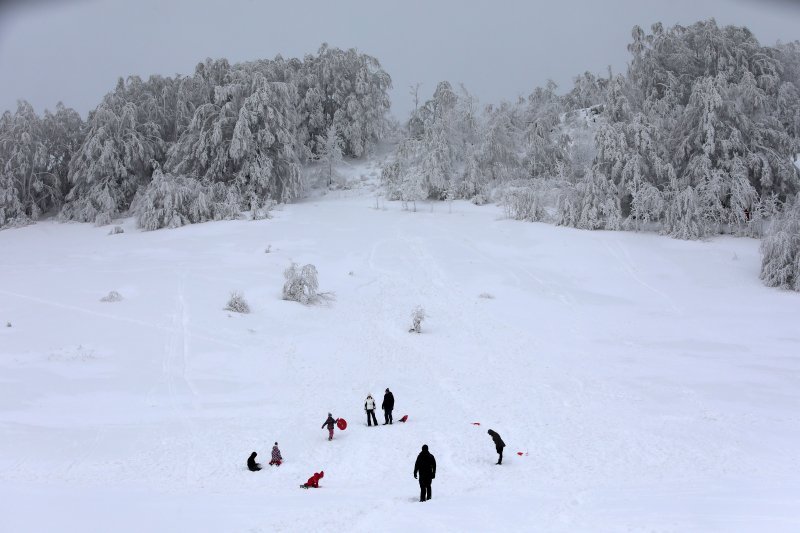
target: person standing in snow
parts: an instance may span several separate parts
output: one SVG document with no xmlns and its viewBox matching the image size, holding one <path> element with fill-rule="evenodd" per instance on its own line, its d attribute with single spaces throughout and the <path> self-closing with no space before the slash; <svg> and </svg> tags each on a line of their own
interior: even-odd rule
<svg viewBox="0 0 800 533">
<path fill-rule="evenodd" d="M 431 499 L 432 492 L 431 487 L 432 480 L 435 478 L 436 468 L 435 458 L 428 450 L 428 445 L 423 445 L 421 451 L 416 460 L 414 470 L 414 477 L 416 480 L 419 474 L 420 496 L 420 502 Z"/>
<path fill-rule="evenodd" d="M 254 472 L 257 471 L 261 470 L 261 465 L 255 461 L 256 455 L 257 457 L 257 452 L 254 451 L 249 457 L 247 461 L 247 465 L 249 470 Z"/>
<path fill-rule="evenodd" d="M 392 424 L 393 422 L 392 416 L 392 412 L 394 405 L 394 396 L 388 387 L 385 391 L 384 400 L 383 398 L 382 408 L 384 411 L 385 421 L 383 425 Z"/>
<path fill-rule="evenodd" d="M 374 412 L 376 406 L 375 401 L 371 395 L 372 394 L 368 394 L 364 406 L 367 416 L 368 426 L 373 426 L 373 422 L 376 427 L 378 424 Z"/>
<path fill-rule="evenodd" d="M 498 433 L 489 428 L 488 433 L 493 440 L 496 447 L 496 451 L 500 455 L 496 464 L 501 466 L 503 455 L 503 449 L 505 446 L 505 444 Z"/>
<path fill-rule="evenodd" d="M 321 427 L 325 429 L 326 425 L 329 432 L 329 436 L 328 440 L 331 441 L 333 438 L 334 428 L 338 420 L 333 418 L 331 413 L 328 413 L 328 417 Z"/>
<path fill-rule="evenodd" d="M 276 441 L 272 449 L 270 465 L 280 466 L 282 462 L 282 458 L 281 453 L 278 447 L 278 443 Z"/>
</svg>

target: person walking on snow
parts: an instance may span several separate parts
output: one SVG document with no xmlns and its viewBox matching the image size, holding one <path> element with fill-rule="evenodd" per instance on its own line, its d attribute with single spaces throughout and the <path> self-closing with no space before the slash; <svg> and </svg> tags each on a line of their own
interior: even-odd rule
<svg viewBox="0 0 800 533">
<path fill-rule="evenodd" d="M 257 457 L 257 452 L 253 451 L 255 452 L 252 452 L 247 461 L 247 465 L 249 470 L 254 472 L 257 471 L 261 470 L 261 465 L 255 461 L 256 455 Z"/>
<path fill-rule="evenodd" d="M 376 406 L 375 401 L 371 395 L 372 394 L 368 394 L 364 406 L 367 416 L 368 426 L 373 426 L 373 422 L 376 427 L 378 424 L 374 412 Z"/>
<path fill-rule="evenodd" d="M 505 444 L 498 433 L 490 429 L 489 428 L 488 433 L 493 440 L 496 447 L 496 451 L 500 455 L 496 464 L 501 466 L 503 455 L 503 449 L 505 446 Z"/>
<path fill-rule="evenodd" d="M 392 424 L 393 422 L 392 416 L 392 412 L 394 405 L 394 396 L 388 387 L 385 391 L 384 400 L 383 398 L 382 408 L 384 412 L 385 421 L 383 425 Z"/>
<path fill-rule="evenodd" d="M 428 451 L 428 446 L 423 444 L 422 449 L 416 460 L 414 470 L 414 477 L 416 480 L 419 473 L 420 497 L 420 502 L 431 499 L 431 485 L 432 481 L 435 477 L 436 469 L 435 457 Z"/>
<path fill-rule="evenodd" d="M 281 453 L 278 447 L 278 443 L 276 441 L 272 449 L 270 465 L 280 466 L 282 462 L 282 458 Z"/>
<path fill-rule="evenodd" d="M 328 417 L 321 427 L 325 429 L 326 425 L 329 432 L 329 436 L 328 440 L 331 441 L 333 438 L 334 428 L 338 420 L 333 418 L 331 413 L 328 413 Z"/>
</svg>

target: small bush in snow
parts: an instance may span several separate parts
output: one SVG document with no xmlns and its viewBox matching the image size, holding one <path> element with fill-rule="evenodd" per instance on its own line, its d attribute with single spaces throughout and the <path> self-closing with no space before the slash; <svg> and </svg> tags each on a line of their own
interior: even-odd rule
<svg viewBox="0 0 800 533">
<path fill-rule="evenodd" d="M 265 253 L 269 254 L 270 252 L 271 254 L 271 245 L 268 245 L 265 250 Z"/>
<path fill-rule="evenodd" d="M 411 314 L 412 325 L 408 332 L 421 333 L 421 324 L 426 316 L 424 308 L 420 306 L 416 306 Z"/>
<path fill-rule="evenodd" d="M 97 226 L 103 226 L 111 224 L 112 220 L 110 214 L 106 213 L 99 213 L 95 218 L 94 224 Z"/>
<path fill-rule="evenodd" d="M 283 299 L 297 302 L 308 305 L 333 299 L 333 293 L 320 293 L 318 289 L 318 275 L 316 267 L 311 264 L 307 264 L 301 268 L 295 263 L 292 263 L 284 272 L 285 282 L 283 288 Z"/>
<path fill-rule="evenodd" d="M 110 291 L 106 296 L 102 297 L 100 301 L 103 302 L 117 302 L 122 300 L 123 299 L 121 295 L 121 294 L 116 291 Z"/>
<path fill-rule="evenodd" d="M 484 292 L 484 293 L 479 294 L 479 298 L 488 299 L 494 299 L 494 297 L 492 294 Z"/>
<path fill-rule="evenodd" d="M 761 244 L 762 260 L 760 277 L 767 286 L 784 288 L 800 291 L 800 194 L 791 205 L 787 205 L 782 213 L 771 224 Z"/>
<path fill-rule="evenodd" d="M 235 291 L 231 293 L 230 298 L 224 310 L 226 310 L 238 313 L 246 314 L 250 313 L 250 309 L 249 305 L 244 298 L 244 296 L 241 292 Z"/>
<path fill-rule="evenodd" d="M 115 226 L 109 231 L 108 235 L 113 235 L 120 234 L 124 233 L 124 229 L 120 226 Z"/>
<path fill-rule="evenodd" d="M 9 322 L 7 322 L 6 325 L 7 328 L 11 328 L 12 326 L 13 325 Z"/>
<path fill-rule="evenodd" d="M 485 196 L 484 195 L 479 193 L 472 197 L 471 200 L 472 203 L 478 206 L 481 206 L 487 204 L 488 202 Z"/>
</svg>

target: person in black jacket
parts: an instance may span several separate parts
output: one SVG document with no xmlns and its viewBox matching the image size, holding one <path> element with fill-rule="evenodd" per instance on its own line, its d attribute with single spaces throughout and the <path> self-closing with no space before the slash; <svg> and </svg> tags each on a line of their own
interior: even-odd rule
<svg viewBox="0 0 800 533">
<path fill-rule="evenodd" d="M 327 428 L 329 432 L 329 436 L 328 440 L 331 441 L 333 438 L 334 432 L 334 428 L 338 422 L 338 418 L 336 419 L 333 418 L 331 413 L 328 413 L 328 417 L 321 427 L 322 428 L 328 427 Z"/>
<path fill-rule="evenodd" d="M 490 429 L 489 428 L 488 433 L 492 438 L 496 447 L 496 450 L 499 455 L 497 465 L 501 465 L 503 456 L 503 449 L 505 446 L 505 444 L 498 433 Z"/>
<path fill-rule="evenodd" d="M 255 461 L 255 457 L 257 456 L 257 452 L 254 451 L 249 457 L 247 461 L 247 465 L 249 470 L 254 472 L 257 471 L 261 470 L 261 465 Z"/>
<path fill-rule="evenodd" d="M 394 405 L 394 398 L 392 392 L 387 388 L 383 399 L 382 408 L 384 412 L 385 421 L 383 425 L 392 424 L 393 422 L 392 416 L 392 412 Z"/>
<path fill-rule="evenodd" d="M 414 470 L 414 477 L 416 480 L 419 473 L 420 497 L 421 502 L 431 499 L 432 492 L 431 487 L 432 479 L 435 479 L 436 469 L 436 463 L 435 458 L 428 450 L 428 446 L 423 444 L 422 449 L 416 460 Z"/>
</svg>

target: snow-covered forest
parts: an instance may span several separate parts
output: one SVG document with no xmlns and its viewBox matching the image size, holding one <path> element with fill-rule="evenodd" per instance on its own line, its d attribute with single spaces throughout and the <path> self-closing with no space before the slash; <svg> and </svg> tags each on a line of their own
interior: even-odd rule
<svg viewBox="0 0 800 533">
<path fill-rule="evenodd" d="M 391 79 L 376 59 L 353 49 L 343 50 L 323 45 L 316 54 L 286 60 L 281 57 L 232 65 L 224 59 L 199 62 L 193 75 L 172 77 L 152 76 L 146 81 L 135 75 L 119 80 L 115 89 L 107 94 L 85 122 L 75 111 L 60 105 L 55 112 L 38 116 L 27 102 L 21 101 L 15 113 L 4 112 L 0 126 L 0 226 L 19 225 L 38 219 L 43 213 L 57 212 L 61 219 L 106 224 L 127 213 L 136 214 L 140 227 L 149 230 L 211 220 L 234 218 L 242 211 L 251 211 L 255 219 L 262 216 L 273 202 L 289 202 L 302 194 L 304 187 L 302 163 L 329 156 L 331 135 L 338 140 L 336 147 L 349 157 L 368 155 L 385 133 Z"/>
<path fill-rule="evenodd" d="M 554 223 L 583 229 L 656 230 L 681 239 L 697 239 L 721 233 L 765 238 L 762 277 L 767 284 L 791 289 L 800 286 L 800 235 L 793 231 L 800 177 L 795 161 L 800 150 L 800 42 L 762 46 L 749 30 L 704 20 L 688 27 L 653 25 L 649 34 L 637 26 L 632 30 L 628 71 L 622 74 L 582 74 L 562 93 L 553 82 L 513 101 L 482 106 L 466 89 L 441 81 L 428 101 L 420 102 L 419 85 L 412 88 L 416 105 L 399 133 L 402 139 L 381 172 L 387 197 L 415 210 L 418 201 L 470 199 L 477 204 L 501 202 L 510 218 Z M 231 219 L 248 210 L 253 218 L 264 218 L 275 202 L 289 202 L 301 196 L 307 184 L 305 163 L 315 161 L 331 184 L 338 160 L 366 156 L 388 132 L 391 78 L 371 55 L 324 46 L 301 60 L 277 58 L 232 65 L 225 60 L 205 60 L 191 76 L 122 79 L 85 121 L 74 111 L 62 106 L 39 117 L 25 101 L 0 120 L 0 227 L 25 224 L 48 212 L 66 220 L 107 224 L 119 216 L 134 214 L 141 228 L 150 230 L 210 220 Z"/>
<path fill-rule="evenodd" d="M 416 107 L 407 121 L 404 138 L 382 175 L 389 196 L 413 207 L 418 200 L 465 198 L 479 204 L 491 201 L 503 203 L 510 218 L 546 222 L 586 229 L 627 230 L 654 229 L 681 239 L 697 239 L 723 232 L 758 237 L 768 233 L 763 278 L 768 285 L 797 288 L 800 277 L 800 236 L 783 224 L 771 229 L 769 222 L 786 205 L 784 217 L 797 217 L 790 207 L 800 189 L 800 175 L 794 163 L 800 148 L 800 42 L 763 47 L 746 27 L 720 27 L 712 19 L 686 27 L 653 25 L 649 34 L 636 26 L 631 33 L 629 71 L 599 77 L 587 72 L 575 78 L 574 86 L 560 95 L 555 84 L 537 88 L 526 98 L 481 107 L 467 89 L 441 81 L 430 99 Z"/>
</svg>

